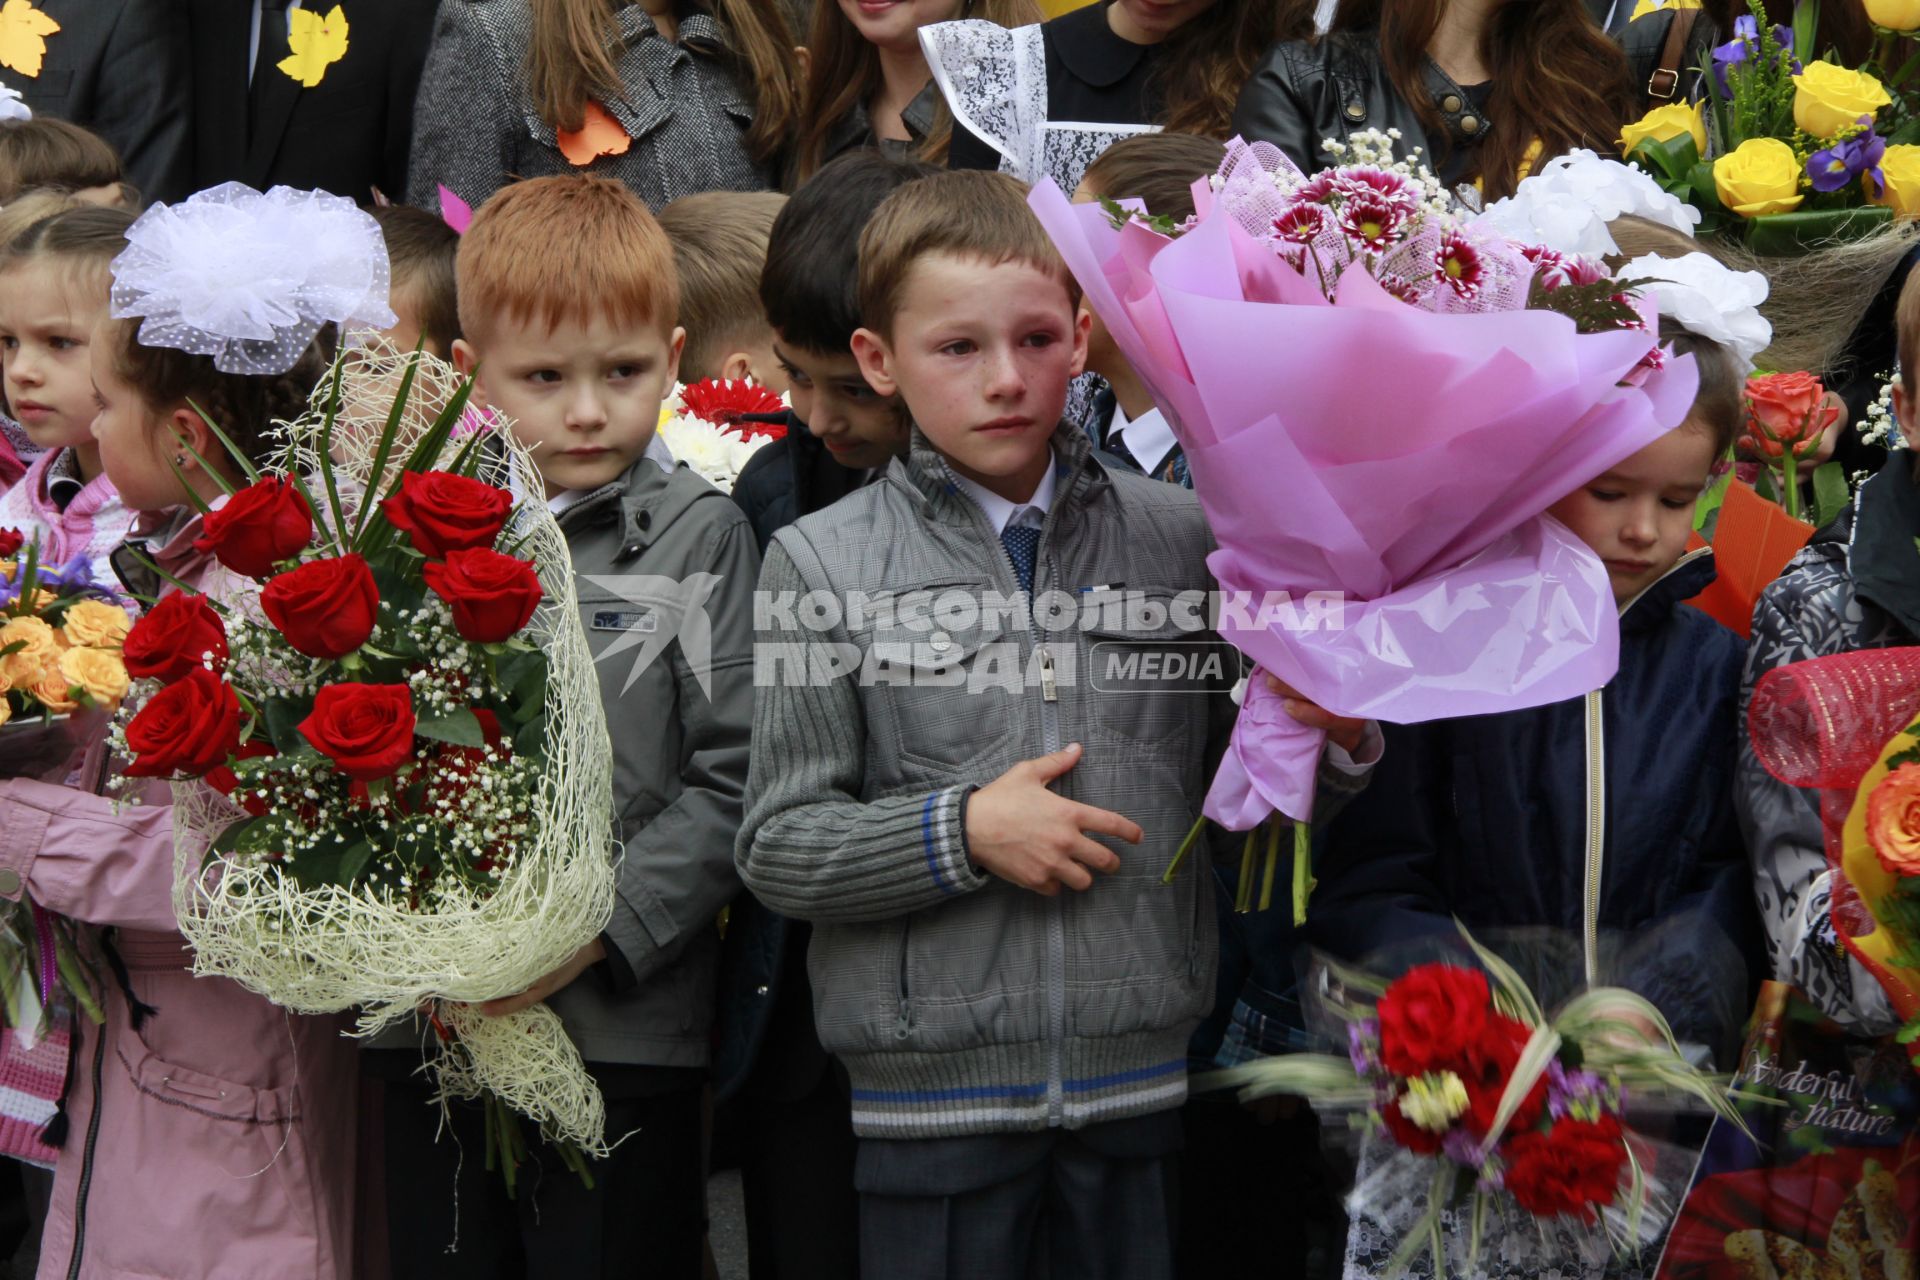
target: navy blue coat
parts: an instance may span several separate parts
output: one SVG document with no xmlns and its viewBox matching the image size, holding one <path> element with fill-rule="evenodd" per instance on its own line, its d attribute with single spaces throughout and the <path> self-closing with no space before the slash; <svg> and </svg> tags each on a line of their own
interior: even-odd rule
<svg viewBox="0 0 1920 1280">
<path fill-rule="evenodd" d="M 1714 578 L 1710 551 L 1690 555 L 1631 604 L 1622 617 L 1619 671 L 1599 695 L 1601 742 L 1593 744 L 1587 697 L 1526 710 L 1384 729 L 1387 749 L 1369 790 L 1329 827 L 1307 929 L 1309 942 L 1345 959 L 1362 960 L 1435 935 L 1455 935 L 1454 918 L 1481 936 L 1533 930 L 1522 970 L 1549 987 L 1536 993 L 1549 1002 L 1569 993 L 1585 972 L 1590 890 L 1598 889 L 1592 928 L 1601 981 L 1632 987 L 1661 1007 L 1681 1039 L 1723 1050 L 1747 1011 L 1749 974 L 1758 977 L 1758 924 L 1732 800 L 1742 643 L 1731 631 L 1683 603 Z M 1589 796 L 1595 768 L 1603 788 L 1597 869 L 1589 836 Z"/>
</svg>

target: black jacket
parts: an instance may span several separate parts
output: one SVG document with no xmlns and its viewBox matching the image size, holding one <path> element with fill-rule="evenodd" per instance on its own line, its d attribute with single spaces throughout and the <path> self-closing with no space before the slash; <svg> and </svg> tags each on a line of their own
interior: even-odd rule
<svg viewBox="0 0 1920 1280">
<path fill-rule="evenodd" d="M 1564 945 L 1559 982 L 1578 977 L 1590 909 L 1604 979 L 1637 989 L 1663 1010 L 1682 1039 L 1725 1049 L 1747 1009 L 1748 981 L 1759 974 L 1759 932 L 1732 801 L 1742 643 L 1734 633 L 1683 603 L 1713 580 L 1711 553 L 1702 549 L 1646 591 L 1622 616 L 1620 669 L 1598 696 L 1597 725 L 1586 697 L 1500 714 L 1385 728 L 1386 748 L 1369 793 L 1330 825 L 1307 929 L 1314 944 L 1354 960 L 1400 949 L 1419 938 L 1455 935 L 1455 918 L 1479 934 L 1534 929 Z M 1588 821 L 1589 788 L 1598 782 L 1604 807 L 1597 831 Z"/>
<path fill-rule="evenodd" d="M 1106 4 L 1087 5 L 1042 24 L 1047 80 L 1047 120 L 1099 124 L 1142 125 L 1158 119 L 1159 102 L 1152 81 L 1162 47 L 1136 45 L 1116 35 L 1106 21 Z M 991 170 L 998 168 L 1001 156 L 989 145 L 956 122 L 950 147 L 949 168 Z"/>
<path fill-rule="evenodd" d="M 1467 169 L 1485 122 L 1472 92 L 1456 84 L 1429 60 L 1425 72 L 1427 88 L 1447 127 L 1444 136 L 1430 137 L 1416 110 L 1399 95 L 1388 78 L 1375 41 L 1371 34 L 1351 33 L 1279 44 L 1263 58 L 1242 90 L 1234 111 L 1233 130 L 1247 140 L 1271 142 L 1309 174 L 1329 165 L 1331 159 L 1321 150 L 1324 140 L 1346 141 L 1354 132 L 1401 130 L 1403 147 L 1424 146 L 1431 163 L 1440 165 L 1439 175 L 1452 181 Z"/>
<path fill-rule="evenodd" d="M 46 38 L 44 59 L 36 77 L 8 71 L 4 77 L 36 114 L 68 120 L 100 135 L 120 154 L 125 175 L 150 200 L 176 201 L 192 191 L 189 34 L 165 0 L 39 0 L 38 8 L 59 24 L 59 31 Z"/>
<path fill-rule="evenodd" d="M 404 197 L 414 102 L 432 32 L 436 0 L 305 0 L 309 9 L 341 7 L 350 27 L 347 53 L 310 89 L 279 70 L 273 57 L 263 57 L 255 75 L 264 77 L 257 95 L 249 89 L 251 0 L 185 0 L 193 49 L 194 171 L 197 189 L 237 180 L 263 190 L 273 185 L 325 190 L 368 205 L 375 187 L 397 201 Z"/>
</svg>

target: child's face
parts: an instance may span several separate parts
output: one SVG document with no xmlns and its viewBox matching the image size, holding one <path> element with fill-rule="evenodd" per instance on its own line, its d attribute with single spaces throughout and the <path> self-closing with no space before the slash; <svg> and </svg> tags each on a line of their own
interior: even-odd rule
<svg viewBox="0 0 1920 1280">
<path fill-rule="evenodd" d="M 662 401 L 675 380 L 685 335 L 677 326 L 668 333 L 655 324 L 619 325 L 597 313 L 589 323 L 570 319 L 549 330 L 537 323 L 498 318 L 482 340 L 454 342 L 454 364 L 464 373 L 475 373 L 477 396 L 513 418 L 516 436 L 529 448 L 545 479 L 548 497 L 568 490 L 591 490 L 619 478 L 643 455 L 656 430 Z"/>
<path fill-rule="evenodd" d="M 1909 396 L 1902 381 L 1896 380 L 1893 393 L 1893 407 L 1895 419 L 1907 448 L 1913 450 L 1920 450 L 1920 402 L 1920 397 Z"/>
<path fill-rule="evenodd" d="M 0 285 L 0 353 L 8 402 L 28 437 L 41 449 L 91 446 L 89 427 L 95 412 L 88 351 L 95 326 L 105 315 L 106 297 L 87 297 L 88 290 L 78 287 L 72 275 L 44 258 L 27 260 L 8 271 Z"/>
<path fill-rule="evenodd" d="M 840 465 L 853 469 L 884 467 L 893 457 L 906 454 L 910 433 L 905 411 L 897 396 L 882 397 L 868 384 L 851 352 L 828 353 L 776 341 L 773 350 L 788 382 L 794 412 Z"/>
<path fill-rule="evenodd" d="M 113 356 L 114 335 L 103 322 L 90 346 L 89 395 L 93 410 L 90 426 L 91 436 L 98 445 L 102 468 L 126 505 L 133 510 L 158 511 L 186 502 L 186 488 L 170 464 L 170 457 L 185 450 L 167 431 L 162 416 L 150 409 L 141 397 L 115 374 Z"/>
<path fill-rule="evenodd" d="M 1630 600 L 1668 571 L 1683 553 L 1692 531 L 1695 506 L 1707 483 L 1714 457 L 1712 432 L 1690 422 L 1668 432 L 1609 471 L 1553 505 L 1548 511 L 1578 535 L 1605 563 L 1617 603 Z"/>
<path fill-rule="evenodd" d="M 1089 320 L 1073 306 L 1064 283 L 1041 268 L 1017 260 L 998 264 L 935 253 L 912 264 L 894 316 L 891 341 L 866 328 L 855 332 L 852 347 L 869 384 L 882 394 L 900 394 L 925 435 L 961 474 L 1015 503 L 1029 499 L 1050 461 L 1049 443 L 1065 406 L 1068 383 L 1084 369 Z"/>
</svg>

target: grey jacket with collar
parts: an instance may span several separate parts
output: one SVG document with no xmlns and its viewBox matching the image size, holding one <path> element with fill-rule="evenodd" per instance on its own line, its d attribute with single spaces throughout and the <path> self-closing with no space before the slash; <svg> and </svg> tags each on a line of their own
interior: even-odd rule
<svg viewBox="0 0 1920 1280">
<path fill-rule="evenodd" d="M 1177 1107 L 1185 1096 L 1186 1039 L 1212 1000 L 1217 949 L 1210 868 L 1198 857 L 1168 886 L 1160 876 L 1200 812 L 1214 748 L 1232 721 L 1230 660 L 1218 680 L 1132 680 L 1125 660 L 1211 641 L 1169 607 L 1185 592 L 1206 592 L 1212 538 L 1190 491 L 1104 468 L 1081 432 L 1066 426 L 1054 434 L 1056 487 L 1039 546 L 1035 614 L 993 607 L 969 618 L 963 602 L 1017 595 L 1015 573 L 994 529 L 917 430 L 909 459 L 893 461 L 885 478 L 776 533 L 762 573 L 752 767 L 737 859 L 747 886 L 774 910 L 815 923 L 808 962 L 821 1041 L 851 1074 L 854 1128 L 862 1137 L 921 1138 L 1089 1125 Z M 1043 897 L 982 873 L 971 862 L 963 830 L 968 795 L 1015 765 L 1078 740 L 1086 753 L 1054 789 L 1076 801 L 1125 813 L 1145 831 L 1140 846 L 1112 843 L 1122 867 L 1084 892 Z M 1116 617 L 1087 603 L 1136 593 L 1149 617 Z M 1322 782 L 1350 795 L 1365 783 L 1322 770 Z"/>
<path fill-rule="evenodd" d="M 612 742 L 616 838 L 622 853 L 615 911 L 604 935 L 609 961 L 560 992 L 551 1000 L 586 1061 L 700 1067 L 708 1061 L 718 943 L 715 918 L 739 888 L 730 853 L 741 815 L 752 707 L 752 596 L 760 561 L 751 527 L 725 495 L 683 466 L 667 472 L 643 457 L 621 479 L 587 496 L 558 517 L 572 553 L 580 616 L 596 659 Z"/>
</svg>

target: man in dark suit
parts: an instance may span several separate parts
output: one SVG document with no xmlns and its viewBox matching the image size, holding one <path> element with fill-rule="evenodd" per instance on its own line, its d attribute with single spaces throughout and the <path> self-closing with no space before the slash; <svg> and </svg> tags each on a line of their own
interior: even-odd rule
<svg viewBox="0 0 1920 1280">
<path fill-rule="evenodd" d="M 182 0 L 188 11 L 194 62 L 194 177 L 199 189 L 236 180 L 260 189 L 276 185 L 325 190 L 368 205 L 376 188 L 398 200 L 404 191 L 414 100 L 431 36 L 436 0 Z M 328 14 L 337 5 L 349 25 L 345 56 L 325 67 L 317 83 L 307 87 L 278 66 L 288 55 L 292 8 Z"/>
<path fill-rule="evenodd" d="M 37 0 L 36 7 L 60 27 L 44 37 L 45 53 L 38 75 L 30 77 L 16 70 L 0 71 L 0 80 L 19 91 L 26 105 L 36 114 L 67 120 L 97 133 L 119 152 L 126 177 L 149 199 L 176 199 L 191 191 L 190 60 L 187 35 L 168 0 Z"/>
</svg>

